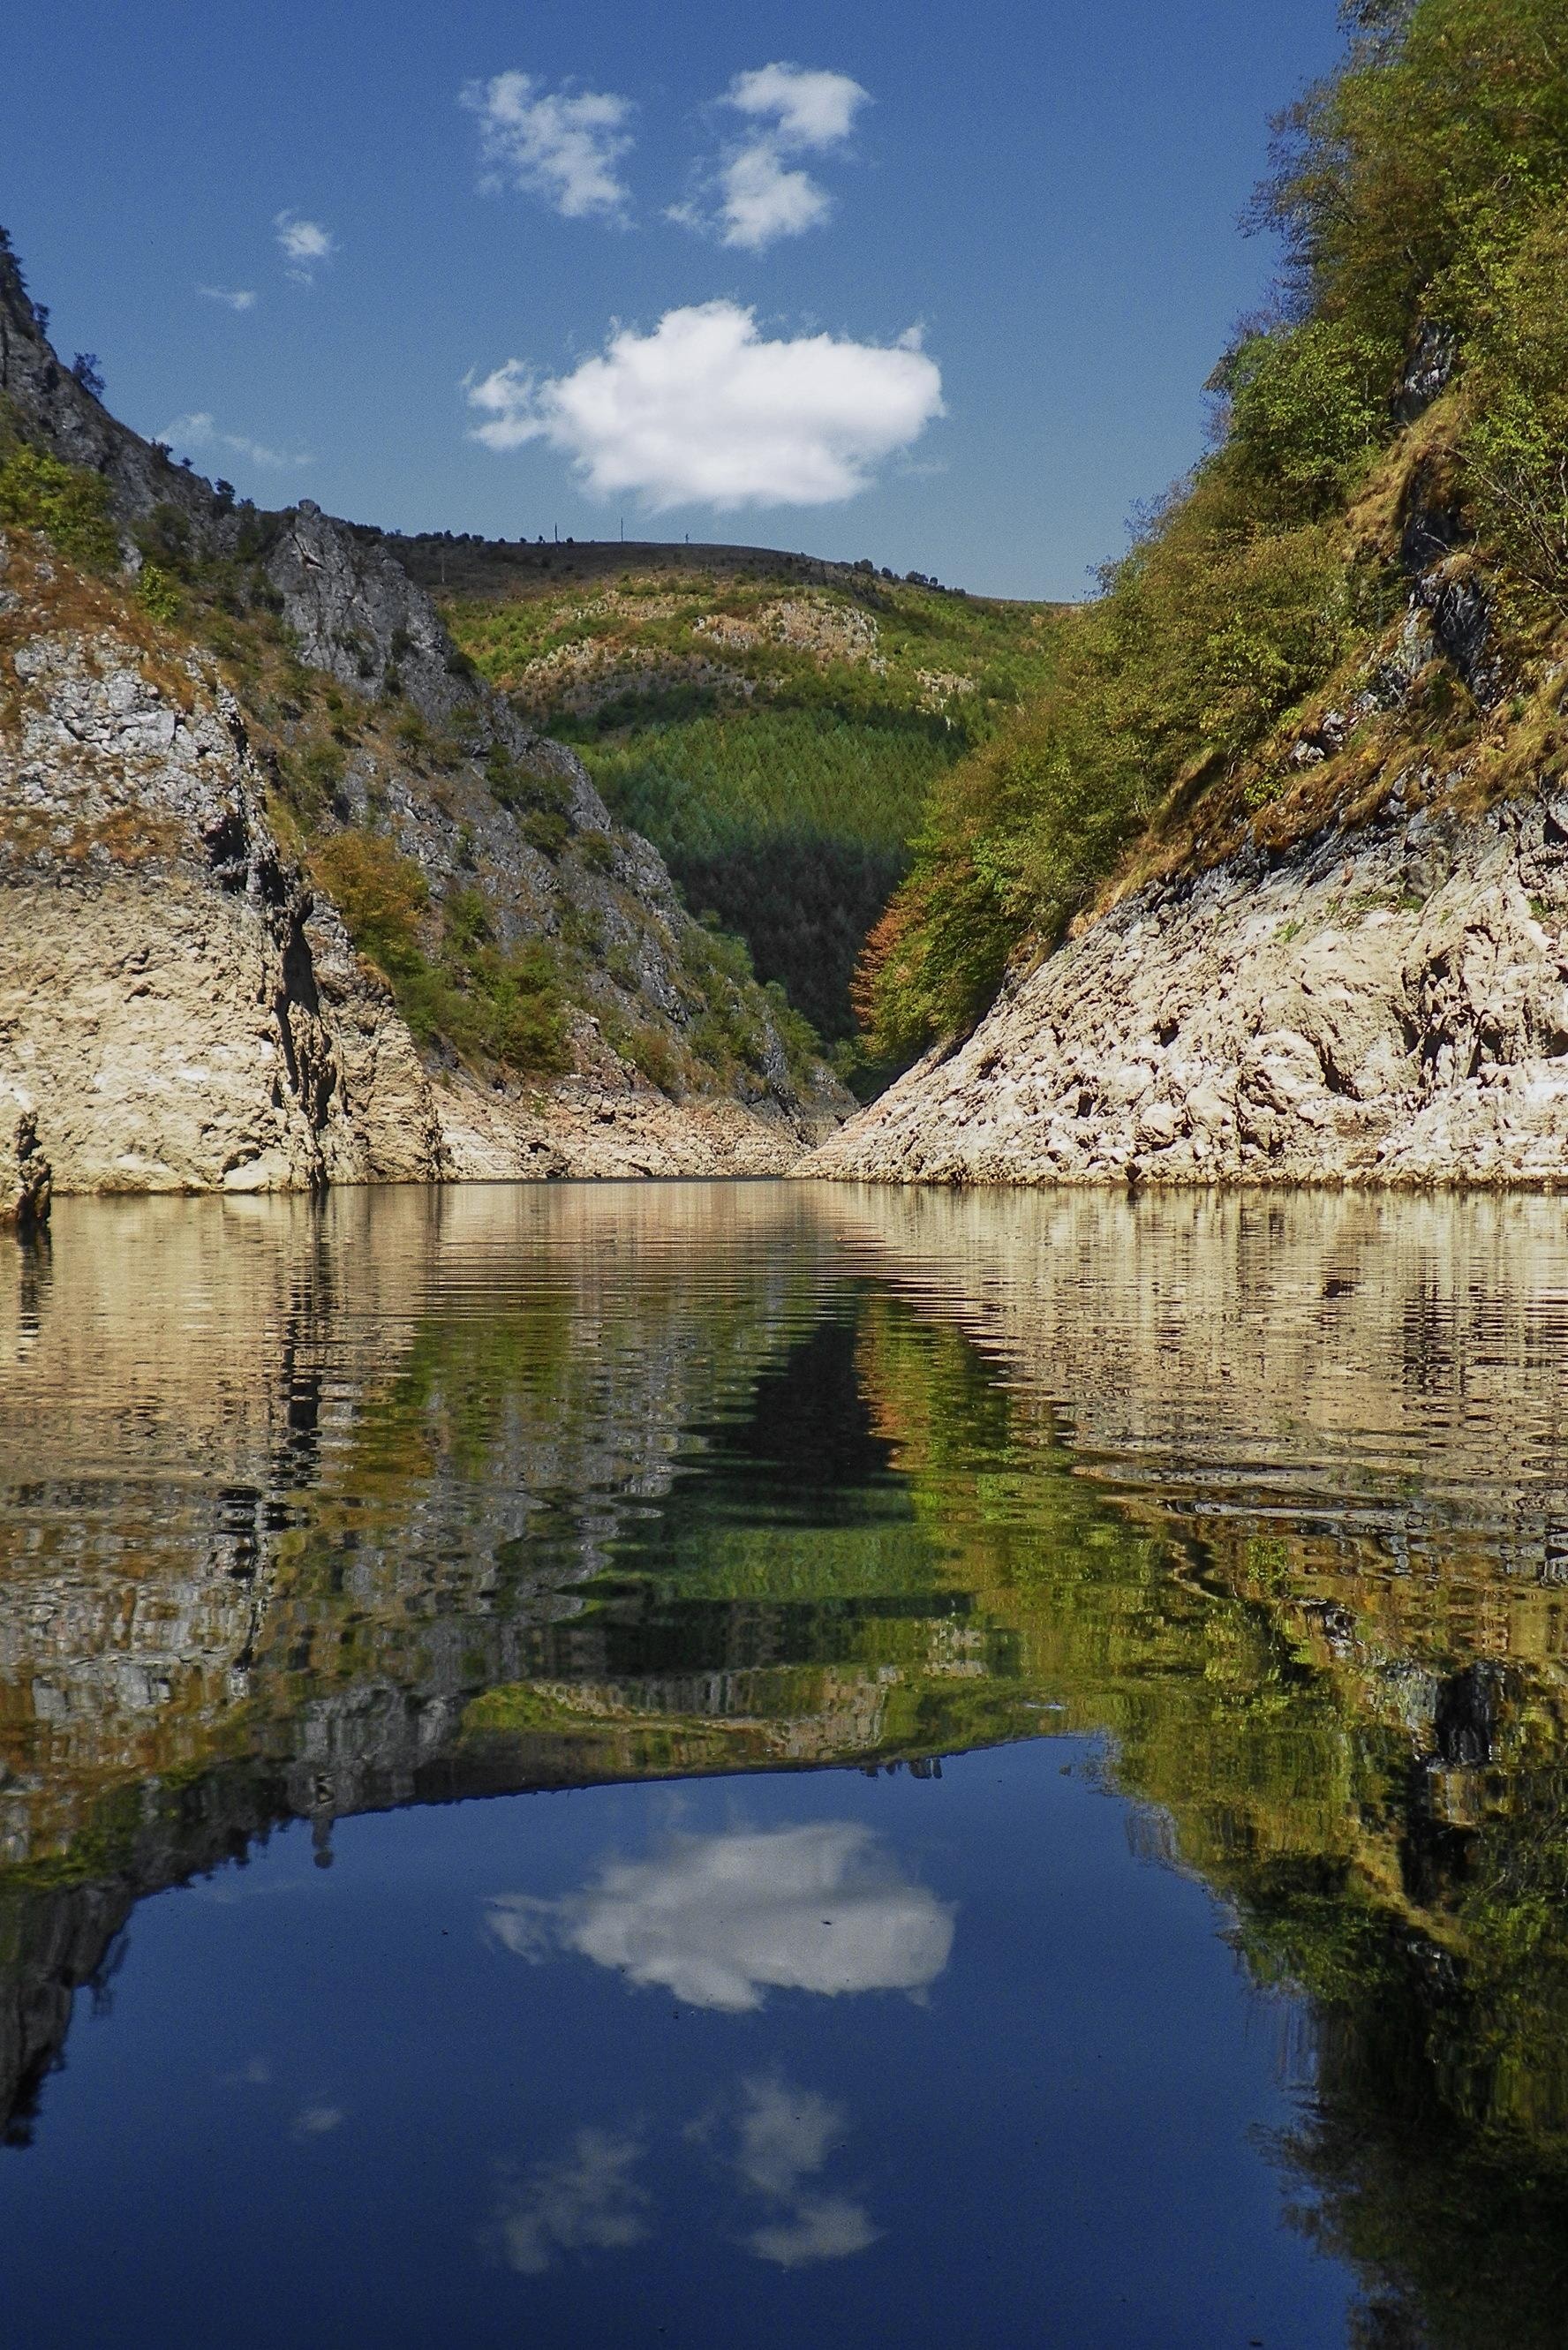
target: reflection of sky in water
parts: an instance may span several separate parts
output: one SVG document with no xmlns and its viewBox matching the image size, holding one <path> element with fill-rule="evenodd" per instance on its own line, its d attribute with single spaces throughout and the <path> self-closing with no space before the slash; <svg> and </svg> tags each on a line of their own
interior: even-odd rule
<svg viewBox="0 0 1568 2350">
<path fill-rule="evenodd" d="M 783 2269 L 801 2268 L 867 2251 L 881 2234 L 859 2200 L 826 2186 L 820 2176 L 850 2132 L 848 2108 L 774 2075 L 742 2079 L 665 2145 L 651 2143 L 646 2126 L 576 2128 L 562 2153 L 535 2162 L 522 2179 L 508 2181 L 499 2199 L 496 2233 L 506 2264 L 521 2274 L 541 2277 L 565 2255 L 628 2251 L 647 2242 L 665 2217 L 656 2185 L 681 2147 L 696 2147 L 714 2172 L 738 2189 L 748 2208 L 747 2222 L 733 2239 L 745 2251 Z"/>
<path fill-rule="evenodd" d="M 508 1949 L 536 1961 L 556 1950 L 576 1952 L 644 1986 L 662 1986 L 691 2005 L 738 2012 L 761 2007 L 768 1989 L 791 1989 L 831 1996 L 877 1991 L 921 1991 L 948 1964 L 953 1939 L 953 1909 L 906 1876 L 870 1830 L 849 1821 L 826 1821 L 781 1829 L 677 1836 L 652 1860 L 607 1862 L 583 1890 L 552 1900 L 514 1893 L 491 1904 L 492 1929 Z"/>
<path fill-rule="evenodd" d="M 519 1798 L 340 1821 L 332 1870 L 315 1869 L 306 1829 L 286 1830 L 236 1873 L 139 1908 L 106 2016 L 84 2008 L 30 2149 L 0 2159 L 6 2213 L 5 2337 L 35 2350 L 204 2350 L 221 2301 L 225 2350 L 275 2350 L 279 2341 L 584 2344 L 744 2342 L 748 2350 L 1064 2342 L 1090 2350 L 1204 2350 L 1254 2335 L 1304 2350 L 1344 2350 L 1345 2272 L 1279 2223 L 1280 2187 L 1261 2134 L 1290 2124 L 1272 2051 L 1199 1887 L 1129 1853 L 1123 1807 L 1063 1770 L 1084 1748 L 1049 1740 L 951 1762 L 940 1783 L 829 1773 L 750 1780 L 739 1826 L 733 1781 Z"/>
<path fill-rule="evenodd" d="M 741 2179 L 774 2208 L 774 2212 L 742 2239 L 749 2250 L 785 2269 L 843 2257 L 867 2249 L 878 2235 L 863 2207 L 840 2194 L 823 2195 L 807 2188 L 848 2131 L 847 2110 L 815 2093 L 794 2090 L 776 2078 L 743 2082 L 735 2167 Z"/>
<path fill-rule="evenodd" d="M 1057 1452 L 1041 1401 L 1066 1393 L 1099 1451 L 1243 1498 L 1280 1465 L 1312 1499 L 1345 1461 L 1395 1510 L 1470 1360 L 1532 1398 L 1523 1433 L 1557 1477 L 1562 1348 L 1449 1314 L 1416 1258 L 1382 1256 L 1384 1289 L 1340 1307 L 1344 1252 L 1314 1207 L 1299 1259 L 1270 1242 L 1270 1362 L 1332 1408 L 1294 1438 L 1208 1409 L 1208 1358 L 1256 1364 L 1257 1281 L 1162 1202 L 1125 1224 L 1137 1261 L 1100 1244 L 1109 1210 L 1027 1202 L 842 1206 L 860 1236 L 835 1260 L 805 1192 L 400 1198 L 216 1218 L 137 1211 L 137 1227 L 187 1247 L 123 1307 L 122 1221 L 64 1210 L 44 1358 L 9 1437 L 16 1718 L 37 1783 L 6 1782 L 5 1819 L 52 1835 L 128 1770 L 114 1835 L 143 1897 L 112 1949 L 121 1881 L 40 1883 L 2 1933 L 28 2003 L 0 2007 L 0 2073 L 61 2044 L 72 1985 L 104 1962 L 104 1999 L 78 1998 L 67 2067 L 44 2080 L 35 2145 L 0 2158 L 6 2337 L 35 2350 L 206 2350 L 217 2309 L 226 2350 L 324 2342 L 731 2343 L 753 2350 L 1071 2343 L 1075 2350 L 1206 2350 L 1230 2341 L 1344 2350 L 1351 2276 L 1303 2232 L 1287 2230 L 1269 2139 L 1301 2118 L 1204 1891 L 1128 1855 L 1124 1807 L 1064 1773 L 1081 1746 L 986 1744 L 1056 1726 L 1043 1708 L 1123 1730 L 1137 1773 L 1175 1792 L 1224 1864 L 1255 1846 L 1269 1900 L 1324 1834 L 1316 1770 L 1360 1751 L 1358 1701 L 1276 1673 L 1256 1600 L 1156 1575 L 1145 1542 Z M 986 1336 L 1033 1369 L 1014 1409 L 951 1332 L 885 1293 L 872 1246 L 921 1294 L 988 1298 Z M 950 1759 L 942 1782 L 813 1769 L 671 1790 L 609 1783 L 638 1773 L 886 1760 Z M 336 1867 L 314 1870 L 303 1829 L 254 1842 L 290 1806 L 335 1824 Z M 535 1774 L 607 1782 L 570 1796 L 462 1801 Z M 40 1500 L 37 1463 L 68 1455 Z"/>
<path fill-rule="evenodd" d="M 650 1859 L 605 1861 L 583 1889 L 551 1898 L 516 1893 L 488 1904 L 491 1933 L 507 1950 L 538 1965 L 556 1954 L 578 1954 L 640 1986 L 663 1988 L 691 2007 L 740 2016 L 762 2008 L 768 1990 L 785 1989 L 834 1997 L 875 1991 L 922 1993 L 945 1970 L 952 1950 L 954 1909 L 907 1874 L 879 1837 L 860 1823 L 830 1819 L 774 1828 L 672 1835 Z M 755 2257 L 788 2271 L 866 2251 L 881 2235 L 863 2203 L 822 2176 L 852 2127 L 847 2106 L 774 2073 L 742 2076 L 678 2133 L 741 2193 L 748 2215 L 733 2240 Z M 634 2248 L 654 2232 L 658 2199 L 648 2179 L 669 2163 L 641 2124 L 622 2128 L 578 2127 L 563 2152 L 537 2162 L 502 2195 L 497 2230 L 507 2264 L 523 2274 L 542 2275 L 564 2254 Z"/>
<path fill-rule="evenodd" d="M 503 2200 L 501 2235 L 508 2265 L 523 2275 L 542 2275 L 562 2251 L 626 2249 L 643 2241 L 651 2231 L 647 2215 L 651 2198 L 633 2175 L 643 2158 L 644 2147 L 639 2135 L 587 2126 L 577 2129 L 564 2155 L 535 2164 L 524 2182 Z"/>
</svg>

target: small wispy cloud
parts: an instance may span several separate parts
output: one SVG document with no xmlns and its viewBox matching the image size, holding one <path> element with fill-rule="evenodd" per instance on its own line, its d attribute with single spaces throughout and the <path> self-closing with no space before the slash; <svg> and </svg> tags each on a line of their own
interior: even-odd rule
<svg viewBox="0 0 1568 2350">
<path fill-rule="evenodd" d="M 716 170 L 704 176 L 695 198 L 670 208 L 668 218 L 718 235 L 724 244 L 759 253 L 781 238 L 800 234 L 827 221 L 834 200 L 814 175 L 791 158 L 841 150 L 850 139 L 859 109 L 869 101 L 869 93 L 849 76 L 836 71 L 805 68 L 781 61 L 735 76 L 721 103 L 753 126 L 749 135 L 730 148 Z"/>
<path fill-rule="evenodd" d="M 644 2146 L 638 2134 L 587 2126 L 578 2130 L 562 2156 L 535 2163 L 524 2182 L 505 2191 L 498 2215 L 504 2254 L 510 2266 L 524 2275 L 542 2276 L 566 2253 L 628 2249 L 649 2239 L 651 2197 L 634 2175 L 644 2158 Z"/>
<path fill-rule="evenodd" d="M 306 2138 L 327 2135 L 342 2126 L 347 2116 L 341 2108 L 329 2105 L 322 2104 L 305 2106 L 295 2118 L 291 2132 L 296 2138 Z"/>
<path fill-rule="evenodd" d="M 269 469 L 290 469 L 307 465 L 313 462 L 308 452 L 279 451 L 244 435 L 220 431 L 211 411 L 195 411 L 175 418 L 157 437 L 166 446 L 189 453 L 224 451 L 245 458 L 253 463 Z"/>
<path fill-rule="evenodd" d="M 254 290 L 235 289 L 202 285 L 196 289 L 200 296 L 228 307 L 237 313 L 244 313 L 254 307 L 259 297 Z"/>
<path fill-rule="evenodd" d="M 265 2057 L 258 2055 L 251 2057 L 243 2066 L 219 2075 L 221 2085 L 227 2086 L 265 2086 L 271 2083 L 273 2075 L 270 2063 Z"/>
<path fill-rule="evenodd" d="M 786 2270 L 851 2257 L 874 2244 L 880 2233 L 861 2201 L 825 2187 L 820 2176 L 850 2129 L 846 2108 L 775 2076 L 743 2080 L 732 2162 L 742 2187 L 771 2207 L 763 2221 L 739 2241 L 757 2257 Z"/>
<path fill-rule="evenodd" d="M 727 104 L 749 117 L 772 122 L 774 135 L 788 146 L 826 150 L 849 137 L 857 114 L 868 100 L 867 91 L 849 76 L 836 71 L 802 68 L 792 64 L 779 62 L 735 76 L 727 94 Z"/>
<path fill-rule="evenodd" d="M 317 267 L 329 260 L 337 250 L 337 241 L 325 226 L 286 209 L 275 215 L 274 224 L 278 244 L 288 265 L 288 274 L 296 282 L 306 285 L 313 283 Z"/>
<path fill-rule="evenodd" d="M 634 142 L 628 129 L 632 102 L 614 93 L 548 89 L 528 73 L 513 69 L 467 85 L 460 94 L 461 103 L 478 116 L 483 169 L 480 183 L 483 192 L 494 194 L 508 187 L 541 197 L 564 218 L 623 220 L 627 215 L 630 194 L 619 174 L 618 164 Z"/>
</svg>

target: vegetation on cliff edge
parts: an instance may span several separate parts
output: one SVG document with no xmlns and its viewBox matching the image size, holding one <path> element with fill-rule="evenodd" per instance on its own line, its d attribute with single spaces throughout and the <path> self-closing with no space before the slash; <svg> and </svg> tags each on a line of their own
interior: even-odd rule
<svg viewBox="0 0 1568 2350">
<path fill-rule="evenodd" d="M 856 1001 L 875 1050 L 894 1055 L 973 1023 L 1022 950 L 1051 945 L 1115 876 L 1212 852 L 1250 822 L 1282 835 L 1360 803 L 1425 744 L 1459 762 L 1479 747 L 1498 785 L 1511 773 L 1508 726 L 1539 774 L 1563 758 L 1555 710 L 1533 710 L 1568 610 L 1568 29 L 1558 0 L 1352 0 L 1345 64 L 1280 120 L 1273 174 L 1257 201 L 1257 220 L 1283 238 L 1284 267 L 1272 315 L 1241 332 L 1213 375 L 1214 444 L 1189 477 L 1146 516 L 1127 556 L 1106 567 L 1099 595 L 1064 632 L 1054 681 L 1003 733 L 936 784 L 906 879 L 873 933 L 857 975 Z M 1401 643 L 1413 608 L 1422 627 Z"/>
</svg>

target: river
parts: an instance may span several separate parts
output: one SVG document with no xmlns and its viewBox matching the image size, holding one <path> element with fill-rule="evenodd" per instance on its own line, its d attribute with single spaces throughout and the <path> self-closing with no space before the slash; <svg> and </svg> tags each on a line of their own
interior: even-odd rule
<svg viewBox="0 0 1568 2350">
<path fill-rule="evenodd" d="M 0 1252 L 0 2202 L 5 2340 L 41 2350 L 516 2343 L 924 2350 L 1302 2350 L 1561 2343 L 1568 2241 L 1568 1218 L 1550 1198 L 950 1193 L 749 1182 L 341 1191 L 323 1201 L 63 1201 L 50 1240 Z"/>
</svg>

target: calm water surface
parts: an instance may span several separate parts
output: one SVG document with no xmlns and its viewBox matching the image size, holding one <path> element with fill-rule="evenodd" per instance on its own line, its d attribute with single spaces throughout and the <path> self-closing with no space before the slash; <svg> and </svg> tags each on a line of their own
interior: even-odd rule
<svg viewBox="0 0 1568 2350">
<path fill-rule="evenodd" d="M 1559 1201 L 967 1198 L 781 1184 L 399 1191 L 308 1202 L 64 1202 L 49 1248 L 0 1251 L 0 2333 L 6 2345 L 553 2345 L 1299 2350 L 1568 2341 L 1568 1212 Z"/>
</svg>

